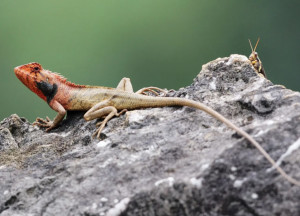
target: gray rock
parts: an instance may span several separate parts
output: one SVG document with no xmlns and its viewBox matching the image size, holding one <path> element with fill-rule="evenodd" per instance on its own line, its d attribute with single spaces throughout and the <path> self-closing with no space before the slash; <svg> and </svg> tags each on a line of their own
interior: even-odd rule
<svg viewBox="0 0 300 216">
<path fill-rule="evenodd" d="M 96 121 L 85 122 L 82 117 L 83 113 L 70 112 L 60 127 L 48 133 L 31 124 L 26 120 L 14 114 L 0 122 L 0 215 L 107 215 L 111 216 L 122 215 L 234 215 L 238 216 L 267 215 L 300 215 L 300 188 L 289 183 L 278 174 L 255 148 L 225 125 L 203 112 L 186 107 L 165 107 L 130 111 L 125 115 L 111 120 L 101 135 L 101 141 L 91 138 Z M 178 91 L 169 91 L 168 96 L 183 97 L 202 102 L 216 110 L 252 135 L 281 166 L 287 173 L 300 180 L 300 93 L 292 91 L 258 76 L 245 56 L 232 55 L 229 57 L 217 59 L 203 66 L 200 73 L 191 85 Z"/>
</svg>

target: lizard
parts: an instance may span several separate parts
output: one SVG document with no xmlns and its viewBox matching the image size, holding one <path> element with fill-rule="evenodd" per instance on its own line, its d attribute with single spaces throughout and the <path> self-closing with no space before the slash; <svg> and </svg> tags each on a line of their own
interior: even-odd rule
<svg viewBox="0 0 300 216">
<path fill-rule="evenodd" d="M 154 87 L 143 88 L 134 93 L 130 78 L 123 78 L 116 88 L 97 86 L 80 85 L 69 82 L 61 75 L 42 68 L 39 63 L 29 63 L 13 68 L 18 79 L 33 92 L 42 99 L 47 102 L 50 107 L 58 113 L 52 122 L 47 116 L 46 119 L 37 118 L 34 124 L 43 127 L 48 131 L 58 126 L 65 116 L 67 111 L 86 111 L 83 118 L 87 121 L 104 117 L 104 120 L 97 125 L 98 127 L 95 133 L 99 139 L 101 132 L 108 121 L 115 116 L 118 116 L 127 111 L 142 108 L 174 106 L 186 106 L 204 111 L 216 119 L 222 122 L 247 140 L 259 150 L 262 154 L 277 170 L 284 178 L 295 185 L 300 186 L 300 182 L 287 174 L 271 157 L 253 137 L 219 113 L 201 102 L 194 101 L 189 99 L 172 97 L 150 96 L 146 92 L 155 92 L 161 89 Z"/>
</svg>

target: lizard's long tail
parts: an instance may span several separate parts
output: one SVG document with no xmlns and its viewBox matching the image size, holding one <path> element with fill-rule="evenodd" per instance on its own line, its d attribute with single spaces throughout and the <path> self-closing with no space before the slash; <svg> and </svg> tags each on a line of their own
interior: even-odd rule
<svg viewBox="0 0 300 216">
<path fill-rule="evenodd" d="M 276 163 L 270 156 L 262 147 L 259 143 L 254 140 L 249 134 L 240 128 L 235 125 L 230 121 L 226 118 L 217 112 L 202 103 L 187 99 L 179 98 L 171 98 L 166 97 L 162 98 L 155 97 L 156 100 L 154 100 L 153 101 L 153 106 L 186 106 L 198 109 L 203 111 L 227 125 L 230 128 L 237 132 L 237 133 L 245 138 L 259 150 L 263 155 L 284 178 L 290 182 L 298 186 L 300 186 L 300 182 L 290 176 L 280 167 L 276 164 Z M 154 101 L 159 101 L 159 103 L 157 103 L 156 105 Z M 164 102 L 164 104 L 161 103 Z"/>
</svg>

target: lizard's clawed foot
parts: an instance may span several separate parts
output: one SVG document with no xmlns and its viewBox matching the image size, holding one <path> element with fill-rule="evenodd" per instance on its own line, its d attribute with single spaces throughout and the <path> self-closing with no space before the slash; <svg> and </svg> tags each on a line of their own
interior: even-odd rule
<svg viewBox="0 0 300 216">
<path fill-rule="evenodd" d="M 140 94 L 141 94 L 149 96 L 153 95 L 156 96 L 165 96 L 167 93 L 168 92 L 160 88 L 154 87 L 145 87 L 147 88 L 143 88 L 139 90 L 135 93 Z"/>
<path fill-rule="evenodd" d="M 102 122 L 104 121 L 100 122 L 96 124 L 97 126 L 100 125 L 93 134 L 92 137 L 94 137 L 92 138 L 97 137 L 98 140 L 100 137 L 101 132 L 105 126 L 106 125 Z"/>
<path fill-rule="evenodd" d="M 120 113 L 115 113 L 114 111 L 112 112 L 107 116 L 105 118 L 103 121 L 96 123 L 96 126 L 99 126 L 93 134 L 92 137 L 94 138 L 96 136 L 98 140 L 100 137 L 100 135 L 106 124 L 113 116 L 119 116 L 128 111 L 127 109 L 124 109 L 119 112 Z"/>
<path fill-rule="evenodd" d="M 37 126 L 46 128 L 45 132 L 46 131 L 50 131 L 53 127 L 53 120 L 52 122 L 48 116 L 45 118 L 47 119 L 37 118 L 35 122 L 33 122 L 33 125 L 37 125 Z"/>
</svg>

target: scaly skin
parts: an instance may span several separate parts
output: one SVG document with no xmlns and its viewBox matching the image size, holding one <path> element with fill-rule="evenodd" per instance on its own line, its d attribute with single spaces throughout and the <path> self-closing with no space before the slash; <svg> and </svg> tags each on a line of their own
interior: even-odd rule
<svg viewBox="0 0 300 216">
<path fill-rule="evenodd" d="M 98 118 L 105 117 L 96 132 L 98 137 L 107 122 L 114 116 L 119 116 L 120 114 L 129 110 L 152 107 L 179 106 L 187 106 L 201 110 L 222 122 L 245 138 L 259 150 L 264 156 L 278 171 L 285 179 L 294 184 L 300 186 L 300 182 L 287 175 L 275 162 L 269 155 L 250 135 L 240 128 L 236 126 L 222 115 L 202 103 L 186 99 L 178 98 L 155 97 L 144 95 L 146 91 L 153 92 L 160 91 L 160 89 L 154 87 L 144 88 L 134 93 L 129 79 L 125 78 L 122 79 L 116 89 L 107 87 L 78 85 L 68 82 L 61 75 L 43 69 L 41 65 L 37 63 L 31 63 L 14 68 L 16 75 L 24 85 L 48 103 L 50 107 L 58 113 L 52 122 L 47 116 L 46 120 L 38 118 L 34 124 L 47 128 L 48 131 L 57 126 L 63 119 L 67 110 L 78 110 L 87 111 L 84 116 L 85 120 L 89 121 Z M 119 114 L 118 110 L 122 111 Z"/>
</svg>

